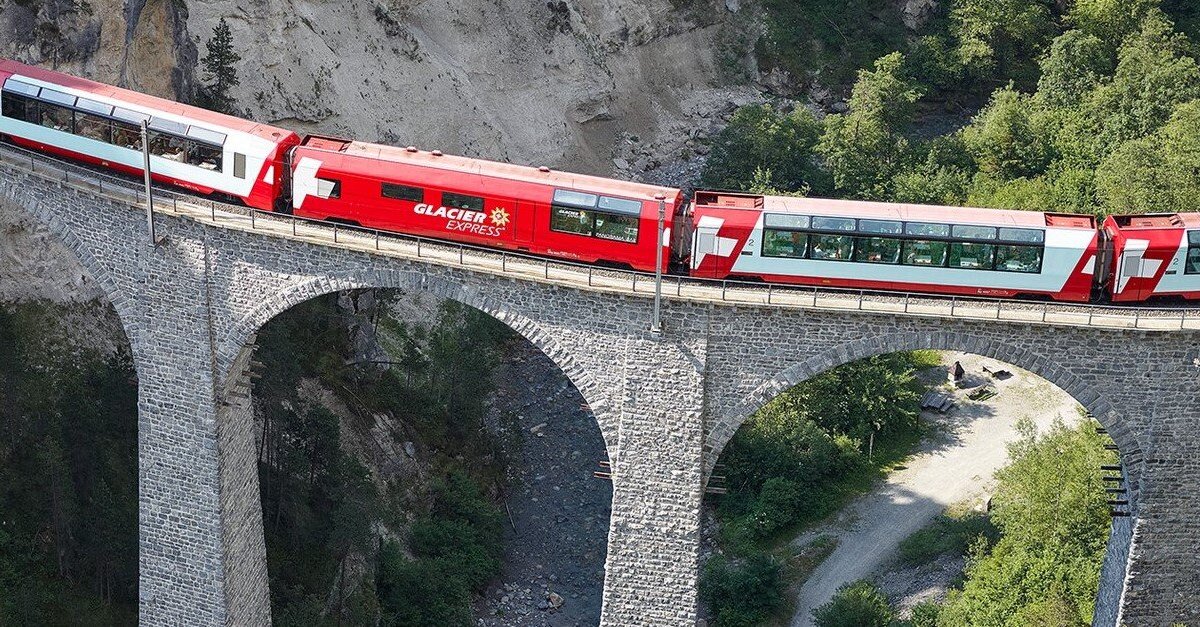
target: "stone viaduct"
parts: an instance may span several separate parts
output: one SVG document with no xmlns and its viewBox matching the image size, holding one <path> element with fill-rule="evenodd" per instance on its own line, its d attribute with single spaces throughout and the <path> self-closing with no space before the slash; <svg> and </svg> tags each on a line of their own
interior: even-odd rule
<svg viewBox="0 0 1200 627">
<path fill-rule="evenodd" d="M 1070 393 L 1106 427 L 1119 448 L 1134 515 L 1116 523 L 1104 569 L 1096 625 L 1200 625 L 1200 323 L 1177 312 L 1112 312 L 1074 308 L 982 304 L 910 303 L 908 299 L 822 300 L 816 294 L 669 282 L 660 335 L 648 331 L 652 307 L 646 278 L 612 272 L 600 274 L 558 264 L 364 235 L 216 206 L 179 203 L 165 196 L 155 218 L 161 245 L 149 245 L 144 213 L 126 188 L 68 168 L 21 156 L 0 148 L 0 200 L 31 212 L 61 238 L 104 290 L 127 330 L 139 378 L 140 616 L 143 625 L 263 625 L 271 621 L 246 371 L 257 330 L 271 318 L 305 300 L 337 290 L 373 287 L 421 290 L 477 307 L 514 328 L 556 362 L 588 401 L 602 430 L 613 469 L 613 498 L 602 612 L 602 625 L 693 625 L 697 618 L 700 506 L 709 472 L 739 425 L 774 395 L 826 369 L 863 357 L 907 349 L 954 349 L 992 357 L 1035 372 Z"/>
</svg>

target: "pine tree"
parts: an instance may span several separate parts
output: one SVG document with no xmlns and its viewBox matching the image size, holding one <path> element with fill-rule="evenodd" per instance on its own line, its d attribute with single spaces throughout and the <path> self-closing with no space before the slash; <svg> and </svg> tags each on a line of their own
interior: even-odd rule
<svg viewBox="0 0 1200 627">
<path fill-rule="evenodd" d="M 212 38 L 206 43 L 206 54 L 202 59 L 205 81 L 209 84 L 201 87 L 201 96 L 203 105 L 214 110 L 226 113 L 235 113 L 234 104 L 229 94 L 230 89 L 239 84 L 235 65 L 241 58 L 233 49 L 231 31 L 225 19 L 223 17 L 214 29 Z"/>
</svg>

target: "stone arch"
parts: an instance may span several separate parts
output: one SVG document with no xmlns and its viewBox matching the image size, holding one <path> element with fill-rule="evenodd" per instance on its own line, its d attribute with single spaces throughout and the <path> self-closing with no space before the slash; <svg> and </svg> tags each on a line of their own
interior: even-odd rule
<svg viewBox="0 0 1200 627">
<path fill-rule="evenodd" d="M 11 179 L 0 184 L 3 198 L 22 208 L 44 226 L 74 255 L 77 262 L 100 287 L 105 298 L 115 311 L 131 350 L 136 370 L 139 359 L 138 343 L 134 337 L 137 329 L 134 302 L 130 299 L 122 297 L 121 293 L 110 274 L 95 256 L 92 251 L 66 222 L 34 193 L 35 186 L 17 184 L 19 179 Z M 66 195 L 82 196 L 60 185 L 59 189 Z M 89 199 L 93 203 L 114 204 L 102 199 Z M 78 197 L 76 201 L 81 204 L 85 199 Z"/>
<path fill-rule="evenodd" d="M 706 482 L 722 451 L 742 424 L 775 397 L 794 386 L 832 368 L 864 358 L 908 350 L 958 350 L 991 358 L 1017 366 L 1036 374 L 1062 389 L 1088 410 L 1107 431 L 1118 448 L 1128 480 L 1130 502 L 1136 512 L 1137 495 L 1140 489 L 1142 449 L 1136 435 L 1121 422 L 1112 404 L 1100 390 L 1065 367 L 1032 351 L 994 340 L 987 340 L 959 332 L 938 332 L 934 333 L 897 333 L 855 340 L 832 348 L 782 370 L 758 386 L 749 396 L 726 415 L 718 417 L 706 438 L 705 477 Z"/>
<path fill-rule="evenodd" d="M 356 289 L 393 289 L 424 292 L 461 303 L 488 314 L 519 334 L 545 354 L 577 389 L 594 414 L 611 460 L 615 455 L 617 439 L 615 418 L 610 417 L 597 384 L 592 377 L 555 338 L 540 325 L 519 311 L 459 282 L 431 277 L 420 270 L 403 271 L 374 271 L 365 275 L 345 274 L 303 278 L 268 296 L 235 322 L 217 344 L 218 371 L 221 375 L 222 389 L 228 390 L 233 378 L 232 366 L 243 361 L 249 339 L 269 321 L 303 302 L 334 292 Z"/>
</svg>

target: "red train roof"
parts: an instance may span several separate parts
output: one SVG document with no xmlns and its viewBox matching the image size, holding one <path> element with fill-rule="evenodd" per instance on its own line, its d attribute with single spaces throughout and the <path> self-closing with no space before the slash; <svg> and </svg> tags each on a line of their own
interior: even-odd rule
<svg viewBox="0 0 1200 627">
<path fill-rule="evenodd" d="M 681 193 L 679 189 L 612 179 L 596 176 L 505 163 L 426 151 L 324 137 L 309 136 L 303 145 L 314 148 L 340 152 L 347 155 L 395 163 L 492 177 L 528 183 L 587 191 L 604 195 L 618 196 L 645 201 L 654 201 L 657 194 L 664 194 L 670 203 Z"/>
<path fill-rule="evenodd" d="M 93 81 L 0 58 L 0 74 L 14 74 L 77 90 L 110 98 L 144 108 L 182 116 L 198 121 L 232 130 L 248 133 L 275 142 L 289 135 L 294 135 L 293 131 L 211 111 Z"/>
<path fill-rule="evenodd" d="M 762 196 L 717 192 L 697 192 L 696 205 L 703 205 L 762 210 L 773 212 L 918 221 L 1045 227 L 1095 229 L 1095 217 L 1083 214 L 1062 214 L 1028 211 L 913 204 L 798 197 Z"/>
<path fill-rule="evenodd" d="M 1200 213 L 1141 214 L 1115 215 L 1110 216 L 1113 223 L 1122 230 L 1151 229 L 1194 228 L 1200 228 Z"/>
</svg>

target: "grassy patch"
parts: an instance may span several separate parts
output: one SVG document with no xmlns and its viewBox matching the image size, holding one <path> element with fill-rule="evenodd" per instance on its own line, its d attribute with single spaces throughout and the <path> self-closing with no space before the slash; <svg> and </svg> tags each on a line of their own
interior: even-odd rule
<svg viewBox="0 0 1200 627">
<path fill-rule="evenodd" d="M 965 555 L 971 544 L 981 535 L 987 538 L 990 544 L 998 538 L 998 531 L 985 514 L 962 507 L 952 507 L 938 517 L 929 525 L 911 535 L 900 543 L 898 550 L 900 558 L 907 565 L 922 565 L 932 562 L 944 554 Z"/>
</svg>

